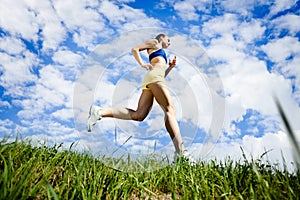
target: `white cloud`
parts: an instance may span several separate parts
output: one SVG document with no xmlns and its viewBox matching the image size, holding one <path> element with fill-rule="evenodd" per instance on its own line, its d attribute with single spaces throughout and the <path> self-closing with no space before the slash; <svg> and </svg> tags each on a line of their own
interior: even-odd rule
<svg viewBox="0 0 300 200">
<path fill-rule="evenodd" d="M 63 96 L 68 100 L 70 100 L 72 93 L 73 87 L 73 83 L 70 81 L 65 80 L 63 74 L 54 66 L 46 66 L 40 70 L 40 77 L 39 81 L 38 81 L 41 86 L 53 91 L 54 92 Z M 38 96 L 42 97 L 46 97 L 48 96 L 39 95 Z M 63 99 L 61 99 L 61 102 L 66 101 Z M 39 90 L 36 91 L 39 92 Z"/>
<path fill-rule="evenodd" d="M 236 30 L 239 23 L 237 16 L 238 15 L 232 14 L 224 14 L 223 16 L 217 17 L 214 18 L 203 24 L 203 33 L 208 36 L 211 37 L 215 36 L 218 34 L 222 34 L 227 33 L 229 34 Z M 226 26 L 223 25 L 226 24 Z"/>
<path fill-rule="evenodd" d="M 251 11 L 253 10 L 254 6 L 257 6 L 262 4 L 265 3 L 257 0 L 250 0 L 252 1 L 246 0 L 222 0 L 224 1 L 220 1 L 220 3 L 215 6 L 219 6 L 225 10 L 225 11 L 230 12 L 238 13 L 242 15 L 252 15 Z"/>
<path fill-rule="evenodd" d="M 71 120 L 72 120 L 74 116 L 73 115 L 73 110 L 71 109 L 62 109 L 58 110 L 51 114 L 55 117 L 55 118 L 66 121 Z"/>
<path fill-rule="evenodd" d="M 135 9 L 126 5 L 119 5 L 115 4 L 112 2 L 105 0 L 100 5 L 98 11 L 105 16 L 109 22 L 109 26 L 113 26 L 113 27 L 117 28 L 118 32 L 131 31 L 137 29 L 154 26 L 157 27 L 164 24 L 162 21 L 149 17 L 142 11 L 144 10 Z"/>
<path fill-rule="evenodd" d="M 115 2 L 120 3 L 124 3 L 135 2 L 135 0 L 112 0 Z"/>
<path fill-rule="evenodd" d="M 247 43 L 251 43 L 255 40 L 257 39 L 261 39 L 262 38 L 264 33 L 266 29 L 266 27 L 262 25 L 261 21 L 253 19 L 249 22 L 242 22 L 238 29 L 237 33 L 240 35 L 241 35 L 242 39 Z"/>
<path fill-rule="evenodd" d="M 66 31 L 56 13 L 56 10 L 54 9 L 51 1 L 41 1 L 43 2 L 36 0 L 27 0 L 26 3 L 28 7 L 28 9 L 32 10 L 35 14 L 35 23 L 39 23 L 39 28 L 41 31 L 41 38 L 39 38 L 43 41 L 42 44 L 42 51 L 55 50 L 58 46 L 66 37 Z"/>
<path fill-rule="evenodd" d="M 56 49 L 58 45 L 66 39 L 66 31 L 63 27 L 60 22 L 57 18 L 52 19 L 48 19 L 50 18 L 50 16 L 46 16 L 47 18 L 44 23 L 42 31 L 43 39 L 43 45 L 42 43 L 43 49 L 41 50 Z M 50 13 L 50 15 L 53 14 L 53 15 L 56 13 Z"/>
<path fill-rule="evenodd" d="M 5 101 L 1 100 L 0 101 L 0 106 L 1 110 L 0 108 L 0 113 L 7 109 L 7 108 L 11 108 L 12 107 L 10 103 L 9 102 L 4 100 Z"/>
<path fill-rule="evenodd" d="M 166 3 L 170 6 L 173 6 L 176 13 L 182 20 L 187 21 L 196 21 L 200 19 L 200 18 L 204 19 L 207 18 L 208 14 L 210 14 L 214 6 L 220 6 L 218 5 L 214 5 L 216 1 L 206 0 L 186 0 L 182 1 L 176 0 L 169 0 L 163 2 Z M 161 7 L 166 6 L 163 4 L 161 4 Z"/>
<path fill-rule="evenodd" d="M 296 2 L 296 0 L 275 0 L 275 3 L 271 6 L 270 10 L 270 14 L 273 15 L 274 15 L 281 11 L 291 8 Z"/>
<path fill-rule="evenodd" d="M 77 43 L 80 46 L 86 47 L 93 48 L 96 42 L 98 37 L 105 36 L 106 31 L 105 24 L 103 17 L 96 11 L 99 5 L 97 1 L 78 1 L 80 0 L 72 1 L 68 1 L 53 1 L 53 5 L 57 13 L 58 17 L 64 24 L 67 28 L 69 32 L 74 33 L 73 41 Z"/>
<path fill-rule="evenodd" d="M 77 53 L 70 50 L 66 50 L 62 49 L 60 50 L 59 50 L 54 53 L 52 58 L 54 62 L 60 64 L 61 66 L 62 64 L 64 68 L 68 68 L 72 67 L 73 68 L 77 68 L 81 65 L 83 60 L 83 56 Z"/>
<path fill-rule="evenodd" d="M 212 59 L 217 61 L 216 67 L 221 76 L 222 81 L 224 85 L 225 94 L 227 94 L 226 101 L 226 117 L 224 125 L 225 130 L 232 134 L 236 134 L 240 133 L 231 125 L 232 121 L 238 121 L 243 120 L 243 116 L 247 109 L 253 109 L 259 112 L 265 117 L 270 116 L 275 120 L 279 120 L 276 116 L 278 112 L 275 106 L 273 98 L 274 92 L 280 98 L 282 102 L 287 108 L 287 113 L 298 113 L 299 108 L 293 100 L 291 92 L 291 85 L 289 80 L 285 80 L 280 74 L 269 73 L 265 62 L 257 58 L 252 56 L 253 52 L 249 48 L 247 43 L 251 45 L 253 41 L 262 37 L 266 28 L 257 20 L 252 20 L 248 22 L 240 22 L 236 15 L 230 14 L 226 14 L 223 16 L 217 17 L 205 23 L 203 27 L 203 33 L 211 39 L 210 43 L 207 48 L 207 53 Z M 282 39 L 272 41 L 262 47 L 272 61 L 278 62 L 284 60 L 292 55 L 297 55 L 299 51 L 297 38 L 286 37 Z M 292 114 L 292 118 L 299 119 L 299 114 Z M 292 120 L 295 125 L 297 120 Z M 226 23 L 226 27 L 221 25 Z"/>
<path fill-rule="evenodd" d="M 245 113 L 246 115 L 246 109 L 242 104 L 242 100 L 241 96 L 237 93 L 233 94 L 229 95 L 231 96 L 226 97 L 226 115 L 223 128 L 229 135 L 239 135 L 240 133 L 236 128 L 236 126 L 230 123 L 233 121 L 238 121 L 236 122 L 242 121 L 243 118 L 242 117 Z"/>
<path fill-rule="evenodd" d="M 285 37 L 271 41 L 265 45 L 261 47 L 267 54 L 271 61 L 278 62 L 284 62 L 289 56 L 293 55 L 295 56 L 299 54 L 300 50 L 300 43 L 297 38 L 288 36 Z"/>
<path fill-rule="evenodd" d="M 193 20 L 195 21 L 199 19 L 199 14 L 196 13 L 196 9 L 192 3 L 193 2 L 184 1 L 179 2 L 175 3 L 174 8 L 178 13 L 179 16 L 184 20 L 189 21 Z"/>
<path fill-rule="evenodd" d="M 13 130 L 16 126 L 14 122 L 8 119 L 3 119 L 5 120 L 0 120 L 0 138 L 1 136 L 0 142 L 3 139 L 8 139 L 12 134 L 13 136 L 14 132 Z"/>
<path fill-rule="evenodd" d="M 210 38 L 223 36 L 227 35 L 227 38 L 223 38 L 223 42 L 225 43 L 228 39 L 233 40 L 235 36 L 236 40 L 240 40 L 243 44 L 252 42 L 256 39 L 258 39 L 262 37 L 266 29 L 259 20 L 253 19 L 249 21 L 241 21 L 238 16 L 239 15 L 233 14 L 225 14 L 222 16 L 216 17 L 204 23 L 202 27 L 203 31 L 203 35 L 204 34 Z M 235 46 L 233 47 L 237 47 L 238 42 L 236 41 Z M 232 37 L 233 38 L 228 38 L 228 37 Z"/>
<path fill-rule="evenodd" d="M 291 33 L 289 34 L 296 35 L 300 30 L 300 16 L 298 15 L 292 14 L 288 14 L 279 17 L 272 21 L 276 29 L 285 29 L 289 31 Z"/>
<path fill-rule="evenodd" d="M 22 110 L 18 112 L 18 116 L 23 119 L 27 119 L 30 120 L 40 116 L 48 115 L 50 111 L 56 107 L 57 107 L 61 106 L 65 104 L 65 96 L 60 93 L 53 90 L 42 85 L 37 84 L 39 85 L 36 86 L 31 88 L 32 89 L 32 93 L 28 94 L 26 100 L 22 100 L 18 101 L 20 106 L 22 106 Z"/>
<path fill-rule="evenodd" d="M 38 59 L 36 56 L 28 51 L 24 51 L 21 55 L 13 56 L 3 53 L 0 52 L 0 61 L 1 63 L 0 68 L 3 74 L 2 73 L 0 81 L 2 86 L 6 88 L 6 93 L 15 97 L 25 96 L 25 92 L 23 87 L 28 83 L 32 83 L 36 81 L 37 77 L 31 73 L 32 66 L 33 66 L 37 63 Z"/>
<path fill-rule="evenodd" d="M 30 135 L 26 134 L 28 136 L 24 137 L 24 140 L 29 141 L 34 145 L 38 146 L 41 145 L 46 145 L 52 147 L 56 145 L 62 144 L 62 148 L 69 149 L 71 144 L 71 143 L 76 142 L 75 143 L 79 141 L 80 137 L 80 135 L 72 128 L 68 127 L 56 122 L 50 120 L 44 119 L 43 124 L 42 121 L 34 121 L 32 122 L 32 126 L 26 127 L 27 131 L 29 130 L 31 132 Z M 75 150 L 81 150 L 79 145 L 77 149 L 77 145 Z M 73 149 L 75 148 L 74 146 Z"/>
<path fill-rule="evenodd" d="M 267 116 L 271 115 L 275 119 L 278 112 L 274 103 L 273 94 L 276 94 L 288 108 L 287 113 L 294 113 L 300 108 L 292 101 L 289 81 L 285 80 L 282 76 L 270 73 L 267 71 L 266 64 L 254 57 L 248 57 L 242 53 L 243 56 L 226 59 L 227 64 L 218 65 L 218 69 L 224 86 L 225 93 L 229 96 L 226 99 L 227 105 L 226 112 L 225 129 L 229 129 L 231 121 L 237 121 L 241 120 L 247 109 L 252 109 L 256 110 L 262 114 Z M 224 51 L 230 54 L 230 48 L 226 49 L 223 45 L 223 51 Z M 212 46 L 209 52 L 215 55 L 214 47 Z M 299 116 L 295 113 L 294 118 L 299 120 Z M 296 124 L 296 120 L 292 120 L 294 121 Z"/>
<path fill-rule="evenodd" d="M 37 1 L 17 1 L 12 2 L 6 0 L 0 4 L 1 13 L 0 15 L 1 19 L 0 22 L 0 26 L 5 30 L 9 32 L 13 36 L 20 36 L 28 41 L 32 41 L 36 44 L 39 38 L 39 30 L 41 35 L 43 38 L 43 50 L 54 49 L 56 48 L 58 44 L 64 40 L 66 35 L 66 32 L 56 14 L 54 9 L 49 1 L 45 1 L 41 2 Z M 11 13 L 15 13 L 12 16 Z"/>
<path fill-rule="evenodd" d="M 57 119 L 66 121 L 72 119 L 72 113 L 70 109 L 72 107 L 72 103 L 73 83 L 69 81 L 64 80 L 63 74 L 58 70 L 52 66 L 47 66 L 39 70 L 40 79 L 36 80 L 35 84 L 27 88 L 26 92 L 26 96 L 24 95 L 22 99 L 13 100 L 13 104 L 19 108 L 17 115 L 20 120 L 20 125 L 28 128 L 23 132 L 33 131 L 32 134 L 38 133 L 39 134 L 43 133 L 52 134 L 52 132 L 46 132 L 49 131 L 54 131 L 54 133 L 62 132 L 70 133 L 73 127 L 68 127 L 68 125 L 56 122 Z"/>
<path fill-rule="evenodd" d="M 25 46 L 23 42 L 20 39 L 11 37 L 3 37 L 1 38 L 0 39 L 0 49 L 4 51 L 8 54 L 13 55 L 21 54 L 24 50 L 25 52 Z"/>
<path fill-rule="evenodd" d="M 294 84 L 295 89 L 294 94 L 293 92 L 295 99 L 296 97 L 296 102 L 300 103 L 300 77 L 299 79 L 300 73 L 300 67 L 299 69 L 300 63 L 300 57 L 298 56 L 296 57 L 294 57 L 294 58 L 291 62 L 287 63 L 287 64 L 283 69 L 283 73 L 287 75 L 293 76 L 295 77 Z"/>
<path fill-rule="evenodd" d="M 217 61 L 228 62 L 229 62 L 235 59 L 242 59 L 246 57 L 245 53 L 243 51 L 245 50 L 246 44 L 242 41 L 236 41 L 232 35 L 230 34 L 224 33 L 221 37 L 212 40 L 210 45 L 207 48 L 207 53 L 210 58 Z"/>
<path fill-rule="evenodd" d="M 25 1 L 19 0 L 13 2 L 9 0 L 5 0 L 1 2 L 0 9 L 1 10 L 0 17 L 0 27 L 1 27 L 5 30 L 10 32 L 13 36 L 20 34 L 23 38 L 28 40 L 37 41 L 38 38 L 37 35 L 39 29 L 39 25 L 36 21 L 36 17 L 34 11 L 28 8 L 28 6 Z"/>
<path fill-rule="evenodd" d="M 99 5 L 93 5 L 93 8 L 89 6 L 88 2 L 76 0 L 77 1 L 72 1 L 68 0 L 70 1 L 54 1 L 53 5 L 60 19 L 64 22 L 66 26 L 70 31 L 72 30 L 76 30 L 79 28 L 81 28 L 85 30 L 94 31 L 101 31 L 104 27 L 104 23 L 97 11 L 95 9 Z"/>
<path fill-rule="evenodd" d="M 179 56 L 181 55 L 177 55 L 177 65 L 169 74 L 167 79 L 170 90 L 173 95 L 173 99 L 178 101 L 179 105 L 177 113 L 178 116 L 182 116 L 180 117 L 181 122 L 191 122 L 194 126 L 199 126 L 207 131 L 208 131 L 211 122 L 212 116 L 212 110 L 213 104 L 209 86 L 208 86 L 205 78 L 204 77 L 205 75 L 198 71 L 195 67 L 188 63 Z"/>
<path fill-rule="evenodd" d="M 104 14 L 106 18 L 108 18 L 111 24 L 116 25 L 120 25 L 120 23 L 125 23 L 126 21 L 126 16 L 128 13 L 125 16 L 124 13 L 125 10 L 120 9 L 119 6 L 111 2 L 107 1 L 103 1 L 100 6 L 99 9 L 100 12 Z"/>
<path fill-rule="evenodd" d="M 299 121 L 299 113 L 300 115 L 299 106 L 299 79 L 300 73 L 299 64 L 300 62 L 299 57 L 300 47 L 300 43 L 297 38 L 289 36 L 285 36 L 287 37 L 276 39 L 261 47 L 266 53 L 268 57 L 271 61 L 275 62 L 273 69 L 274 73 L 280 74 L 286 78 L 286 82 L 290 84 L 288 90 L 292 93 L 290 94 L 285 93 L 285 94 L 281 93 L 280 98 L 286 109 L 288 116 L 290 116 L 290 120 L 295 128 L 299 127 L 297 121 Z M 290 96 L 294 101 L 288 100 L 286 96 Z M 294 88 L 292 91 L 292 86 Z"/>
</svg>

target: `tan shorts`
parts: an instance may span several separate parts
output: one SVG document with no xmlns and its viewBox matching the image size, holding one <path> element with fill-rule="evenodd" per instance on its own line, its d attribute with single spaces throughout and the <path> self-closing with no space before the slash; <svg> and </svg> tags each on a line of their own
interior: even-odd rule
<svg viewBox="0 0 300 200">
<path fill-rule="evenodd" d="M 150 90 L 147 86 L 148 84 L 156 82 L 163 82 L 165 85 L 166 81 L 164 77 L 165 75 L 165 70 L 164 70 L 160 68 L 155 68 L 147 72 L 147 74 L 146 74 L 142 83 L 142 89 L 149 90 Z"/>
</svg>

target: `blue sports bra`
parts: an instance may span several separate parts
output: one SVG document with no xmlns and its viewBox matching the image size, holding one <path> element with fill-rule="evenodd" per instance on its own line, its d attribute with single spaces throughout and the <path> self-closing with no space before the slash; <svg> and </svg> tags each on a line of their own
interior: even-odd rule
<svg viewBox="0 0 300 200">
<path fill-rule="evenodd" d="M 165 60 L 167 64 L 168 62 L 167 61 L 167 57 L 165 51 L 163 49 L 159 49 L 159 50 L 152 52 L 149 56 L 149 61 L 150 61 L 154 58 L 158 56 L 162 56 Z"/>
</svg>

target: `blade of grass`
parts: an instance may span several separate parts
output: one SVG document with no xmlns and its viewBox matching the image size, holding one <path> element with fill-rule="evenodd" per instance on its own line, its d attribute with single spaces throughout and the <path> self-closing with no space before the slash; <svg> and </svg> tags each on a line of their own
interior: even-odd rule
<svg viewBox="0 0 300 200">
<path fill-rule="evenodd" d="M 280 115 L 284 124 L 288 134 L 296 152 L 296 158 L 295 160 L 297 164 L 297 168 L 299 169 L 300 165 L 299 161 L 300 155 L 300 148 L 297 142 L 296 136 L 295 135 L 285 113 L 284 112 L 282 107 L 278 99 L 274 97 L 276 105 Z"/>
<path fill-rule="evenodd" d="M 47 184 L 47 188 L 48 198 L 51 199 L 51 195 L 55 200 L 59 200 L 59 199 L 53 188 L 50 184 Z"/>
</svg>

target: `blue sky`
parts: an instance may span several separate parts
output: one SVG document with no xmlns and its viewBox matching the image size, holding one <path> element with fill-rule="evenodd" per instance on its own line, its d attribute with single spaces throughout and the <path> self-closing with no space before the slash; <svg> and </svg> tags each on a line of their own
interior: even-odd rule
<svg viewBox="0 0 300 200">
<path fill-rule="evenodd" d="M 167 52 L 170 57 L 176 55 L 179 63 L 169 76 L 168 80 L 175 103 L 184 141 L 190 152 L 197 158 L 214 158 L 222 159 L 228 156 L 239 159 L 241 155 L 240 146 L 244 149 L 249 156 L 258 157 L 271 148 L 269 159 L 274 162 L 281 162 L 283 154 L 288 162 L 293 162 L 292 148 L 273 102 L 273 93 L 279 98 L 296 133 L 300 135 L 300 78 L 300 1 L 286 0 L 259 1 L 255 0 L 157 0 L 153 1 L 115 0 L 111 1 L 81 0 L 51 1 L 3 0 L 0 7 L 0 137 L 15 136 L 18 132 L 24 138 L 68 145 L 75 141 L 79 141 L 78 148 L 86 148 L 98 152 L 109 144 L 118 146 L 132 136 L 126 147 L 132 151 L 144 151 L 153 148 L 154 143 L 163 153 L 171 153 L 173 149 L 162 122 L 163 116 L 157 104 L 144 123 L 106 119 L 100 122 L 94 134 L 88 134 L 83 128 L 84 121 L 89 104 L 94 102 L 103 106 L 127 106 L 135 108 L 140 91 L 140 82 L 145 72 L 138 66 L 130 53 L 130 49 L 136 44 L 156 35 L 160 29 L 169 33 L 173 43 Z M 214 127 L 214 120 L 219 122 L 212 138 L 208 135 Z M 115 129 L 118 134 L 115 142 Z M 205 68 L 206 59 L 210 60 Z M 222 94 L 216 91 L 221 88 Z"/>
</svg>

